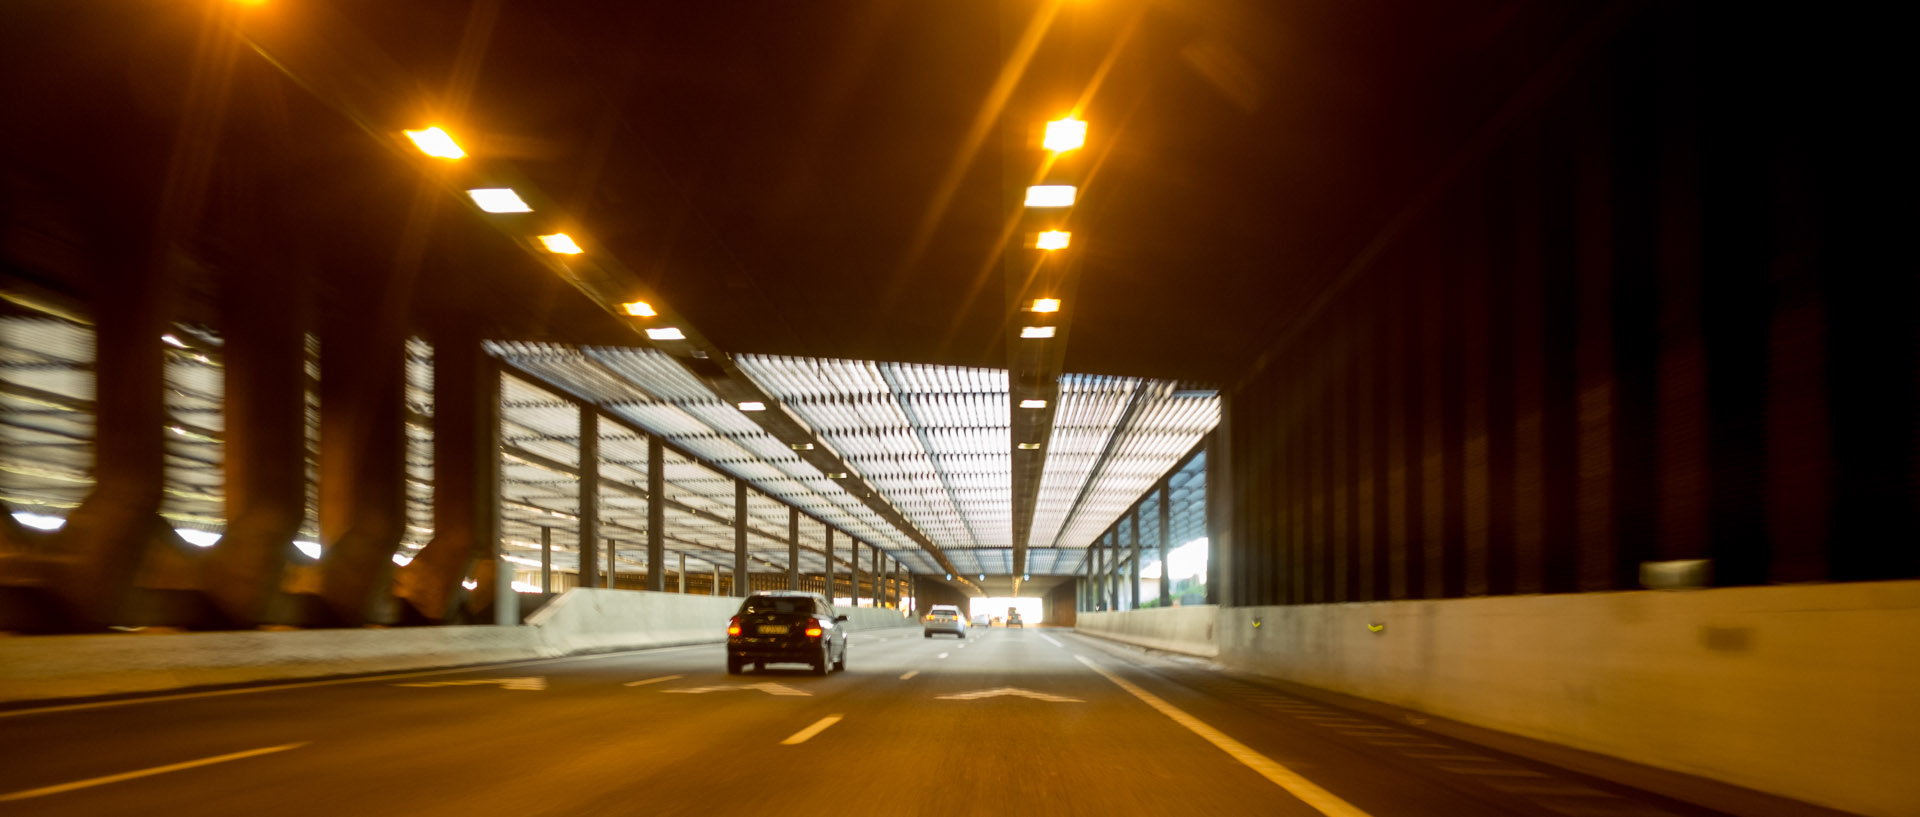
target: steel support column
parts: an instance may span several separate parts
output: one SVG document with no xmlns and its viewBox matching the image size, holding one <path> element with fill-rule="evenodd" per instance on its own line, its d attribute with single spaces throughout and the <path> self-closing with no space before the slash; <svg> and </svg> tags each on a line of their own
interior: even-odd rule
<svg viewBox="0 0 1920 817">
<path fill-rule="evenodd" d="M 678 554 L 678 574 L 677 578 L 678 588 L 678 592 L 683 595 L 687 593 L 686 566 L 686 554 L 683 552 Z"/>
<path fill-rule="evenodd" d="M 664 545 L 666 497 L 664 475 L 665 461 L 663 441 L 658 435 L 648 434 L 648 466 L 647 482 L 648 500 L 648 520 L 646 533 L 647 569 L 646 590 L 664 592 L 664 573 L 660 568 L 664 563 L 665 552 Z"/>
<path fill-rule="evenodd" d="M 1130 532 L 1130 563 L 1128 568 L 1129 588 L 1128 609 L 1139 609 L 1141 605 L 1141 569 L 1142 553 L 1140 537 L 1139 515 L 1140 509 L 1138 504 L 1128 516 Z"/>
<path fill-rule="evenodd" d="M 788 549 L 787 582 L 788 590 L 800 590 L 799 563 L 800 548 L 799 543 L 799 512 L 797 508 L 789 506 L 788 535 L 787 539 Z"/>
<path fill-rule="evenodd" d="M 603 578 L 605 589 L 614 589 L 617 576 L 617 541 L 610 537 L 605 540 L 606 567 Z M 648 565 L 651 570 L 652 564 Z"/>
<path fill-rule="evenodd" d="M 1170 561 L 1170 482 L 1163 478 L 1159 492 L 1158 513 L 1158 550 L 1161 567 L 1161 575 L 1158 594 L 1160 607 L 1171 607 L 1171 589 L 1174 581 Z"/>
<path fill-rule="evenodd" d="M 541 593 L 552 594 L 552 528 L 544 526 L 541 529 L 541 544 L 542 548 L 541 563 Z"/>
<path fill-rule="evenodd" d="M 341 624 L 361 624 L 374 618 L 375 599 L 381 595 L 406 524 L 405 435 L 405 324 L 392 309 L 377 309 L 371 315 L 337 316 L 323 322 L 322 346 L 326 349 L 321 380 L 319 477 L 320 529 L 323 548 L 318 594 L 332 619 Z M 102 428 L 111 425 L 103 412 Z M 102 395 L 103 407 L 114 401 Z"/>
<path fill-rule="evenodd" d="M 860 592 L 860 578 L 859 561 L 860 541 L 856 539 L 850 539 L 849 543 L 850 547 L 850 589 L 849 598 L 852 607 L 859 607 Z"/>
<path fill-rule="evenodd" d="M 744 597 L 750 594 L 749 583 L 750 559 L 748 548 L 748 495 L 746 482 L 737 480 L 735 486 L 733 596 Z"/>
<path fill-rule="evenodd" d="M 826 556 L 825 563 L 825 595 L 831 605 L 836 595 L 836 573 L 834 561 L 835 555 L 834 528 L 829 525 L 824 528 L 824 539 Z"/>
<path fill-rule="evenodd" d="M 578 516 L 577 539 L 578 553 L 577 588 L 594 588 L 599 586 L 598 567 L 598 547 L 600 538 L 598 528 L 598 414 L 591 406 L 581 405 L 579 409 L 580 440 L 578 446 L 579 462 L 577 500 Z"/>
</svg>

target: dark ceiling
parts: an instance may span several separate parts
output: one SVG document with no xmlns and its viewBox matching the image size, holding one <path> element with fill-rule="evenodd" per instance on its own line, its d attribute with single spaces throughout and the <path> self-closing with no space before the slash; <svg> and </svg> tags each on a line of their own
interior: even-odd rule
<svg viewBox="0 0 1920 817">
<path fill-rule="evenodd" d="M 264 15 L 284 33 L 355 44 L 333 76 L 293 76 L 306 90 L 353 83 L 359 76 L 410 77 L 384 94 L 422 120 L 447 123 L 477 155 L 509 161 L 725 351 L 1005 367 L 1009 301 L 1003 240 L 1040 155 L 1028 136 L 1082 99 L 1090 129 L 1081 202 L 1071 215 L 1078 276 L 1064 370 L 1232 383 L 1552 54 L 1596 16 L 1593 4 L 1477 1 L 1432 4 L 1195 0 L 828 0 L 688 3 L 372 0 L 321 7 L 311 0 L 272 0 L 226 13 Z M 241 52 L 214 170 L 239 152 L 270 153 L 285 173 L 271 184 L 214 183 L 207 217 L 254 224 L 212 230 L 222 236 L 325 232 L 327 239 L 270 239 L 326 258 L 353 244 L 370 273 L 362 277 L 316 274 L 321 290 L 362 297 L 366 280 L 445 313 L 485 314 L 485 330 L 545 339 L 638 341 L 443 193 L 420 184 L 417 164 L 278 75 L 257 53 Z M 5 89 L 42 129 L 9 128 L 9 256 L 25 259 L 23 203 L 51 187 L 114 188 L 121 174 L 141 178 L 161 203 L 179 168 L 193 78 L 209 61 L 191 4 L 41 2 L 9 4 Z M 408 266 L 393 224 L 433 221 L 423 276 L 406 288 L 384 281 Z M 1046 32 L 1002 105 L 991 97 L 998 77 L 1038 16 Z M 303 220 L 302 229 L 258 215 L 260 198 Z M 68 193 L 66 208 L 83 210 L 87 197 Z"/>
</svg>

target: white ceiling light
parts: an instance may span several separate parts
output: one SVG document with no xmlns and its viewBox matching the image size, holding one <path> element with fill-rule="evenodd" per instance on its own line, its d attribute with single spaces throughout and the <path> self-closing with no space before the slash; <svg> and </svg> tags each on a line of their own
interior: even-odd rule
<svg viewBox="0 0 1920 817">
<path fill-rule="evenodd" d="M 1073 206 L 1076 196 L 1076 188 L 1071 185 L 1035 185 L 1027 188 L 1025 206 L 1035 208 L 1056 208 Z"/>
<path fill-rule="evenodd" d="M 467 194 L 479 208 L 486 212 L 499 214 L 532 212 L 532 208 L 528 205 L 510 188 L 477 188 L 466 190 Z"/>
<path fill-rule="evenodd" d="M 1051 326 L 1024 326 L 1021 331 L 1021 337 L 1029 339 L 1038 339 L 1053 338 L 1055 335 L 1055 327 Z"/>
<path fill-rule="evenodd" d="M 1020 402 L 1019 407 L 1025 409 L 1045 409 L 1048 401 L 1040 399 L 1025 399 Z"/>
<path fill-rule="evenodd" d="M 658 341 L 665 340 L 685 340 L 684 332 L 675 327 L 661 327 L 659 328 L 648 328 L 645 331 L 649 339 Z"/>
<path fill-rule="evenodd" d="M 744 401 L 737 404 L 738 409 L 743 412 L 764 411 L 766 407 L 762 401 Z"/>
</svg>

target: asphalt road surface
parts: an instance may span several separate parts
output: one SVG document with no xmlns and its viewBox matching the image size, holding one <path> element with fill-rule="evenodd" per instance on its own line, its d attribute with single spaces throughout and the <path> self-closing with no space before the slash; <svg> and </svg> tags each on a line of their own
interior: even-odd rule
<svg viewBox="0 0 1920 817">
<path fill-rule="evenodd" d="M 794 665 L 728 677 L 718 644 L 482 667 L 0 711 L 0 815 L 757 815 L 1224 815 L 1649 817 L 1717 814 L 1423 731 L 1417 726 L 1320 704 L 1192 663 L 1157 659 L 1063 630 L 974 629 L 968 639 L 923 638 L 918 629 L 871 631 L 850 637 L 848 670 L 821 679 Z"/>
</svg>

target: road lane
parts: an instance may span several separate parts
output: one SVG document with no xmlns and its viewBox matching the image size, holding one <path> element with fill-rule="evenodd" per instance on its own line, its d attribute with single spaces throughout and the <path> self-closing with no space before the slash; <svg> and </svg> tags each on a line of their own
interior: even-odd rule
<svg viewBox="0 0 1920 817">
<path fill-rule="evenodd" d="M 208 697 L 163 696 L 147 703 L 0 718 L 0 736 L 13 751 L 0 769 L 0 796 L 299 742 L 300 748 L 10 802 L 8 813 L 66 815 L 152 812 L 210 814 L 702 814 L 1002 814 L 1029 811 L 1068 814 L 1205 813 L 1312 817 L 1320 813 L 1236 758 L 1087 666 L 1082 657 L 1374 817 L 1515 815 L 1693 817 L 1704 814 L 1388 722 L 1288 696 L 1187 663 L 1167 661 L 1061 630 L 973 630 L 964 648 L 904 629 L 854 635 L 845 672 L 819 679 L 797 665 L 728 677 L 717 644 Z"/>
</svg>

